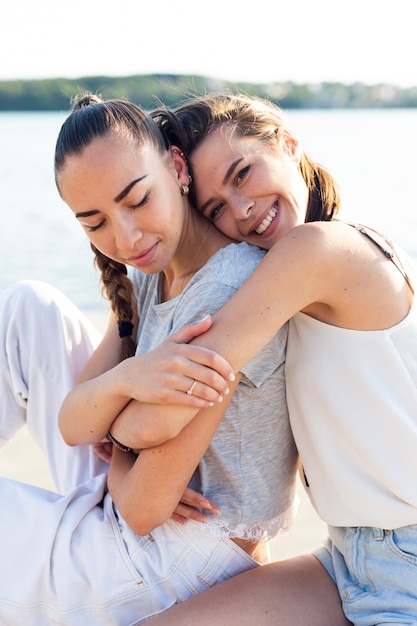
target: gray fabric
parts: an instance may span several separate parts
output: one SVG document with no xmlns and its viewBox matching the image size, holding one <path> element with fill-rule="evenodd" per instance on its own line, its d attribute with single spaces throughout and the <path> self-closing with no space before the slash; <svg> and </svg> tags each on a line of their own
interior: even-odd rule
<svg viewBox="0 0 417 626">
<path fill-rule="evenodd" d="M 272 520 L 284 514 L 291 506 L 293 500 L 296 468 L 296 451 L 289 425 L 285 392 L 284 365 L 287 335 L 286 325 L 261 352 L 243 369 L 244 375 L 211 444 L 193 477 L 190 486 L 217 502 L 222 511 L 222 517 L 227 527 L 240 524 L 249 526 Z M 259 248 L 242 243 L 230 245 L 222 249 L 194 276 L 181 295 L 167 302 L 158 303 L 158 275 L 143 275 L 136 271 L 132 274 L 140 317 L 138 352 L 143 353 L 155 347 L 169 335 L 190 322 L 199 320 L 207 314 L 213 314 L 233 295 L 265 255 Z"/>
</svg>

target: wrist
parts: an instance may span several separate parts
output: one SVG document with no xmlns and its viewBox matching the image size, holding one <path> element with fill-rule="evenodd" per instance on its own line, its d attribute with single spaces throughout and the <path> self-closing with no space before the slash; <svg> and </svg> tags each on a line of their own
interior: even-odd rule
<svg viewBox="0 0 417 626">
<path fill-rule="evenodd" d="M 132 377 L 131 367 L 132 363 L 132 358 L 130 357 L 125 359 L 116 365 L 113 369 L 112 378 L 112 382 L 111 382 L 114 393 L 121 397 L 130 401 L 134 395 L 134 381 Z"/>
<path fill-rule="evenodd" d="M 108 432 L 106 436 L 107 439 L 118 449 L 125 453 L 129 453 L 133 451 L 132 448 L 125 445 L 119 441 L 109 432 Z"/>
</svg>

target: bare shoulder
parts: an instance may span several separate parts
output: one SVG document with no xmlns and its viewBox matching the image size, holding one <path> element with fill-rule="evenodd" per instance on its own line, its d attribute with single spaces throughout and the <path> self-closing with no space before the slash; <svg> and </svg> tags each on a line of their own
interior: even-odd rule
<svg viewBox="0 0 417 626">
<path fill-rule="evenodd" d="M 334 220 L 326 222 L 313 222 L 305 223 L 295 227 L 287 233 L 283 240 L 287 240 L 289 247 L 297 249 L 297 253 L 301 253 L 304 257 L 309 255 L 312 259 L 329 261 L 342 264 L 346 263 L 349 257 L 357 253 L 362 248 L 365 253 L 367 245 L 364 246 L 364 238 L 359 231 L 348 224 L 344 222 Z"/>
<path fill-rule="evenodd" d="M 310 257 L 309 268 L 309 276 L 315 287 L 315 302 L 305 310 L 323 321 L 344 327 L 364 330 L 386 328 L 398 323 L 407 314 L 410 304 L 410 292 L 402 274 L 374 238 L 364 235 L 360 230 L 340 221 L 302 224 L 297 235 L 300 246 Z"/>
<path fill-rule="evenodd" d="M 336 220 L 330 221 L 317 221 L 304 223 L 295 227 L 289 232 L 287 236 L 299 236 L 310 239 L 314 242 L 322 243 L 326 240 L 333 241 L 339 241 L 354 240 L 358 235 L 358 231 L 347 222 Z"/>
</svg>

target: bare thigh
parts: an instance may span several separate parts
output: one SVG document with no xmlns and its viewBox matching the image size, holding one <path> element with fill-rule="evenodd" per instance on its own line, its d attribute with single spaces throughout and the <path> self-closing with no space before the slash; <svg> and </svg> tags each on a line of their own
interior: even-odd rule
<svg viewBox="0 0 417 626">
<path fill-rule="evenodd" d="M 341 607 L 341 601 L 336 587 L 324 568 L 313 555 L 305 555 L 294 558 L 265 565 L 234 577 L 149 620 L 152 626 L 164 625 L 175 626 L 231 626 L 239 622 L 239 626 L 264 626 L 346 626 L 351 623 L 346 620 Z"/>
</svg>

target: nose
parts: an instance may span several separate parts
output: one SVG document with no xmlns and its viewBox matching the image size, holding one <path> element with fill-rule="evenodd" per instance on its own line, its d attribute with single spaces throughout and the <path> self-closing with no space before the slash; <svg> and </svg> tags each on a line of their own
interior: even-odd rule
<svg viewBox="0 0 417 626">
<path fill-rule="evenodd" d="M 135 248 L 136 243 L 143 237 L 143 233 L 137 224 L 135 217 L 131 214 L 125 214 L 123 215 L 118 215 L 117 219 L 113 221 L 113 235 L 115 244 L 118 250 L 130 254 Z"/>
<path fill-rule="evenodd" d="M 240 195 L 241 194 L 234 193 L 229 199 L 229 205 L 233 215 L 236 220 L 244 220 L 249 217 L 254 204 L 254 202 L 250 199 Z"/>
</svg>

